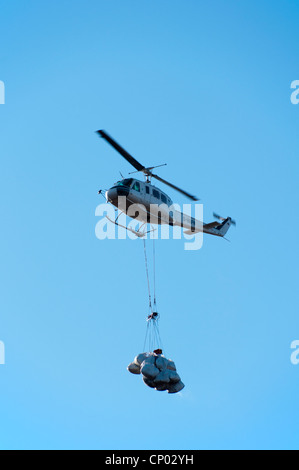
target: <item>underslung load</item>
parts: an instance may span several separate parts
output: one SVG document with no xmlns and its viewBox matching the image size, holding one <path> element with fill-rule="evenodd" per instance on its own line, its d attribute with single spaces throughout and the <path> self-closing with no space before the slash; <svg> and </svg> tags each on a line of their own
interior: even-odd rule
<svg viewBox="0 0 299 470">
<path fill-rule="evenodd" d="M 155 280 L 155 244 L 153 238 L 153 280 L 154 292 L 153 305 L 151 295 L 149 269 L 146 248 L 146 243 L 143 239 L 144 247 L 145 262 L 149 300 L 149 313 L 147 317 L 147 326 L 143 350 L 148 352 L 143 352 L 136 356 L 134 360 L 127 368 L 132 374 L 138 374 L 142 375 L 144 383 L 151 388 L 161 391 L 168 391 L 168 393 L 177 393 L 183 389 L 184 385 L 177 372 L 176 367 L 173 361 L 166 358 L 162 353 L 162 343 L 158 325 L 160 316 L 157 310 Z"/>
<path fill-rule="evenodd" d="M 162 353 L 161 349 L 154 350 L 156 351 L 142 353 L 136 356 L 133 362 L 129 364 L 128 369 L 132 374 L 141 374 L 144 382 L 146 385 L 159 391 L 168 391 L 168 393 L 176 393 L 180 391 L 184 388 L 184 385 L 176 370 L 176 367 L 173 361 L 166 358 Z"/>
</svg>

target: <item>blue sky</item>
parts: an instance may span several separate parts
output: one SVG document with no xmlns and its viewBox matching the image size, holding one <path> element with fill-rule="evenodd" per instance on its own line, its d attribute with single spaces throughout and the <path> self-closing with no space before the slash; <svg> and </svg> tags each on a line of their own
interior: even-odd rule
<svg viewBox="0 0 299 470">
<path fill-rule="evenodd" d="M 0 367 L 0 448 L 137 449 L 299 448 L 298 405 L 299 368 L 290 363 L 290 343 L 299 338 L 298 301 L 298 144 L 299 106 L 291 105 L 291 81 L 299 79 L 298 3 L 294 1 L 152 1 L 17 1 L 0 3 L 0 78 L 6 86 L 6 104 L 0 106 L 1 182 L 1 295 L 0 340 L 5 343 L 6 365 Z M 238 227 L 229 231 L 230 242 L 205 236 L 203 248 L 196 252 L 183 251 L 183 241 L 157 241 L 157 304 L 161 314 L 160 331 L 167 356 L 173 359 L 186 386 L 182 394 L 172 396 L 148 389 L 139 377 L 129 375 L 125 366 L 142 350 L 146 328 L 147 292 L 142 242 L 129 240 L 100 241 L 95 237 L 97 189 L 110 187 L 119 177 L 119 171 L 126 175 L 132 168 L 93 132 L 102 128 L 111 133 L 136 158 L 146 165 L 169 164 L 158 174 L 202 198 L 205 221 L 212 221 L 212 211 L 236 218 Z M 162 185 L 176 203 L 189 202 Z"/>
</svg>

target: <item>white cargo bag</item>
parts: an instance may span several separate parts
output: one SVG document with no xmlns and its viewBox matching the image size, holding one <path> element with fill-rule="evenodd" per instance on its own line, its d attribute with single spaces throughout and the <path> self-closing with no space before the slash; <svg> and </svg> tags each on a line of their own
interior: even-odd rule
<svg viewBox="0 0 299 470">
<path fill-rule="evenodd" d="M 176 371 L 176 367 L 174 362 L 172 360 L 168 360 L 167 369 L 169 369 L 175 371 Z"/>
<path fill-rule="evenodd" d="M 154 381 L 149 379 L 144 376 L 143 377 L 143 382 L 148 386 L 151 388 L 156 388 L 156 386 L 154 382 Z"/>
<path fill-rule="evenodd" d="M 143 362 L 141 366 L 141 372 L 146 378 L 154 380 L 159 373 L 159 369 L 152 363 L 151 363 L 146 360 L 146 361 Z"/>
<path fill-rule="evenodd" d="M 134 362 L 136 364 L 141 366 L 142 363 L 148 358 L 150 353 L 141 353 L 135 357 Z"/>
<path fill-rule="evenodd" d="M 164 356 L 160 355 L 161 356 L 157 356 L 156 361 L 156 367 L 158 367 L 161 371 L 166 369 L 169 361 Z"/>
<path fill-rule="evenodd" d="M 169 375 L 170 382 L 175 383 L 180 381 L 180 377 L 178 373 L 176 371 L 170 370 L 168 371 Z"/>
<path fill-rule="evenodd" d="M 159 373 L 154 380 L 155 383 L 158 384 L 168 384 L 170 381 L 170 377 L 169 375 L 171 371 L 169 371 L 165 369 L 165 370 L 159 372 Z"/>
<path fill-rule="evenodd" d="M 156 384 L 155 390 L 156 389 L 158 391 L 166 391 L 168 388 L 168 384 L 166 383 L 162 383 L 160 384 Z"/>
<path fill-rule="evenodd" d="M 184 385 L 182 381 L 180 381 L 176 383 L 170 383 L 168 387 L 168 393 L 176 393 L 180 391 L 184 388 Z"/>
<path fill-rule="evenodd" d="M 164 355 L 151 352 L 145 352 L 137 355 L 132 363 L 129 364 L 127 368 L 131 374 L 142 374 L 143 381 L 146 385 L 159 391 L 163 391 L 167 390 L 171 394 L 179 392 L 184 388 L 184 385 L 180 378 L 179 374 L 177 373 L 175 364 L 172 360 L 168 360 Z"/>
<path fill-rule="evenodd" d="M 130 363 L 128 367 L 127 366 L 128 371 L 132 373 L 133 374 L 139 374 L 141 373 L 140 369 L 140 365 L 138 365 L 134 362 L 131 362 L 133 363 Z"/>
</svg>

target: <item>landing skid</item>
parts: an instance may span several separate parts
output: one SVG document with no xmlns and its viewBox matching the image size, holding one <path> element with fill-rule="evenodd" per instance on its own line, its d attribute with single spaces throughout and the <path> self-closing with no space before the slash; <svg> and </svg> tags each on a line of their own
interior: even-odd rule
<svg viewBox="0 0 299 470">
<path fill-rule="evenodd" d="M 118 217 L 122 214 L 118 214 L 120 215 L 114 220 L 112 220 L 107 214 L 106 217 L 107 219 L 114 224 L 127 230 L 134 234 L 136 236 L 140 238 L 142 238 L 148 233 L 149 233 L 156 230 L 154 229 L 150 230 L 141 232 L 141 228 L 146 224 L 144 222 L 140 227 L 138 231 L 136 231 L 131 228 L 118 223 L 117 221 Z M 121 213 L 123 213 L 122 211 Z"/>
</svg>

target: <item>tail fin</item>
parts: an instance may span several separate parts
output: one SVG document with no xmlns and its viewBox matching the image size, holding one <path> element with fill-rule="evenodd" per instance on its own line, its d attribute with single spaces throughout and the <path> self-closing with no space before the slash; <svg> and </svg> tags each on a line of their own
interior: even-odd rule
<svg viewBox="0 0 299 470">
<path fill-rule="evenodd" d="M 224 237 L 230 227 L 232 223 L 232 219 L 229 217 L 228 217 L 215 229 L 219 232 L 219 236 Z"/>
</svg>

